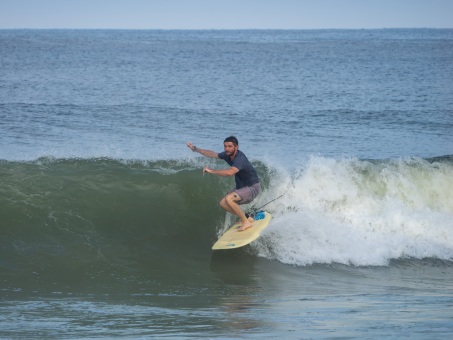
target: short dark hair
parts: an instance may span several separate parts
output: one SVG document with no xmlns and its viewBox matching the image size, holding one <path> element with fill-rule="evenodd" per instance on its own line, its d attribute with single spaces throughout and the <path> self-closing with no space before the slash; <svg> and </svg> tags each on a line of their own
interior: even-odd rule
<svg viewBox="0 0 453 340">
<path fill-rule="evenodd" d="M 227 137 L 224 141 L 224 143 L 229 142 L 231 142 L 237 146 L 238 146 L 239 143 L 238 142 L 237 138 L 233 136 L 231 136 Z"/>
</svg>

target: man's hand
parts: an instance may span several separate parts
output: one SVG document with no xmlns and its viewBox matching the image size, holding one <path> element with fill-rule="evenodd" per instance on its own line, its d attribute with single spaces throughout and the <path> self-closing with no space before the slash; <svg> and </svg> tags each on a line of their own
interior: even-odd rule
<svg viewBox="0 0 453 340">
<path fill-rule="evenodd" d="M 192 151 L 195 151 L 196 147 L 194 146 L 192 142 L 188 142 L 187 145 Z"/>
</svg>

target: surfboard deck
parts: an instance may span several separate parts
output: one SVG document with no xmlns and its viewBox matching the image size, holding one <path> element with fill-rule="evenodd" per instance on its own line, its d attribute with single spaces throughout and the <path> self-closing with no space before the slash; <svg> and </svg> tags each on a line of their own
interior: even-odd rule
<svg viewBox="0 0 453 340">
<path fill-rule="evenodd" d="M 256 213 L 252 227 L 240 232 L 237 230 L 241 224 L 239 222 L 230 227 L 218 240 L 212 247 L 213 250 L 217 250 L 232 249 L 241 247 L 246 245 L 252 242 L 258 238 L 263 230 L 267 227 L 272 217 L 270 213 L 264 211 Z"/>
</svg>

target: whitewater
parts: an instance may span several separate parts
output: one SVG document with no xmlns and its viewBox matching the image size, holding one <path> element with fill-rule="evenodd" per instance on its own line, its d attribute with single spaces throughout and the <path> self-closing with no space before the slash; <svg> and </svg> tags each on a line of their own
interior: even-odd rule
<svg viewBox="0 0 453 340">
<path fill-rule="evenodd" d="M 453 172 L 451 156 L 429 162 L 421 159 L 392 160 L 375 162 L 352 159 L 328 159 L 320 157 L 313 157 L 292 177 L 280 179 L 277 183 L 287 182 L 284 186 L 279 185 L 271 190 L 272 194 L 285 193 L 283 197 L 274 209 L 281 216 L 274 221 L 274 227 L 265 232 L 269 239 L 264 238 L 259 246 L 261 255 L 293 265 L 304 265 L 316 263 L 339 263 L 365 266 L 370 265 L 387 265 L 391 259 L 410 258 L 422 259 L 432 257 L 447 260 L 452 260 L 453 241 L 451 232 L 453 227 Z"/>
</svg>

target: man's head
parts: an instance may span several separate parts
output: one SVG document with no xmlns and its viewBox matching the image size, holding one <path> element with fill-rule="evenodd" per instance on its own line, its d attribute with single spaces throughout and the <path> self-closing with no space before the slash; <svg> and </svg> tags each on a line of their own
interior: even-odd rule
<svg viewBox="0 0 453 340">
<path fill-rule="evenodd" d="M 232 136 L 228 137 L 224 140 L 224 150 L 227 156 L 231 156 L 230 157 L 235 155 L 238 149 L 238 141 L 236 137 Z"/>
<path fill-rule="evenodd" d="M 238 142 L 237 138 L 233 136 L 231 136 L 227 137 L 224 141 L 224 143 L 229 142 L 233 143 L 234 145 L 238 146 Z"/>
</svg>

